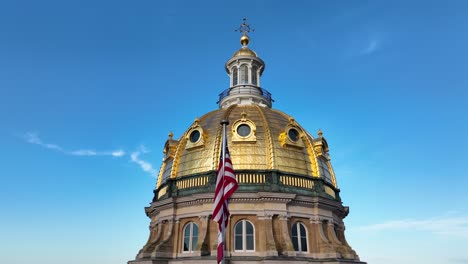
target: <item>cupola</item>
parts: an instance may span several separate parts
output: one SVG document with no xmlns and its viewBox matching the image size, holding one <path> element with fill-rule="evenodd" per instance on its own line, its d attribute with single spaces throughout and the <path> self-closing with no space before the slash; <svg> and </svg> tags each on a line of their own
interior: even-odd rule
<svg viewBox="0 0 468 264">
<path fill-rule="evenodd" d="M 265 67 L 264 61 L 258 57 L 257 53 L 249 48 L 248 46 L 250 39 L 247 33 L 254 31 L 246 22 L 244 17 L 244 21 L 237 31 L 242 33 L 240 40 L 242 47 L 237 51 L 233 55 L 226 63 L 225 67 L 230 79 L 230 86 L 220 94 L 218 103 L 220 108 L 225 108 L 234 104 L 245 105 L 256 104 L 265 107 L 271 108 L 273 101 L 269 92 L 261 87 L 260 79 Z"/>
</svg>

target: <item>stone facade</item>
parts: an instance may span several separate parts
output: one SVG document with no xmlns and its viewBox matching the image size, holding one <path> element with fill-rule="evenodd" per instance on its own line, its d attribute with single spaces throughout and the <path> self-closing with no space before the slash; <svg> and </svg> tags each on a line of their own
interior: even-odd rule
<svg viewBox="0 0 468 264">
<path fill-rule="evenodd" d="M 347 208 L 342 206 L 340 202 L 326 198 L 267 192 L 255 193 L 247 193 L 243 192 L 234 194 L 230 202 L 231 217 L 226 233 L 226 260 L 230 263 L 278 263 L 282 262 L 299 263 L 361 263 L 356 253 L 348 244 L 344 235 L 344 225 L 342 219 L 348 212 Z M 147 213 L 151 217 L 150 236 L 147 243 L 139 252 L 135 261 L 130 261 L 129 264 L 158 263 L 215 263 L 217 243 L 217 223 L 210 220 L 212 207 L 211 194 L 197 194 L 188 199 L 184 197 L 174 197 L 153 203 L 151 207 L 147 207 Z M 250 252 L 239 252 L 234 249 L 234 225 L 241 220 L 247 220 L 254 225 L 254 250 Z M 198 240 L 193 252 L 182 252 L 183 229 L 188 223 L 195 223 L 198 227 Z M 307 250 L 302 252 L 295 251 L 291 237 L 291 231 L 293 223 L 301 223 L 306 227 L 307 241 Z"/>
</svg>

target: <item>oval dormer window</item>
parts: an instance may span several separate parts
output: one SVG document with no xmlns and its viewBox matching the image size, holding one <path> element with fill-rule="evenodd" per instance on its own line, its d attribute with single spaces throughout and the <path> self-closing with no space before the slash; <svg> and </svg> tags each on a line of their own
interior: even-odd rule
<svg viewBox="0 0 468 264">
<path fill-rule="evenodd" d="M 297 142 L 299 139 L 299 133 L 295 128 L 291 128 L 290 130 L 289 128 L 288 134 L 289 138 L 294 142 Z"/>
<path fill-rule="evenodd" d="M 196 130 L 194 130 L 191 132 L 189 137 L 191 142 L 194 143 L 198 142 L 198 141 L 200 138 L 200 131 Z"/>
<path fill-rule="evenodd" d="M 238 134 L 242 137 L 246 137 L 250 135 L 251 131 L 251 129 L 249 125 L 245 124 L 242 124 L 237 127 L 237 134 Z"/>
</svg>

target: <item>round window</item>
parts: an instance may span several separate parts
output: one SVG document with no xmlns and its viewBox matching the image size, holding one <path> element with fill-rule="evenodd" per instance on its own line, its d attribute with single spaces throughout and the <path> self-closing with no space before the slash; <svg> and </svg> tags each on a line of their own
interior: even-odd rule
<svg viewBox="0 0 468 264">
<path fill-rule="evenodd" d="M 299 132 L 295 129 L 293 128 L 288 131 L 288 135 L 291 140 L 295 142 L 299 140 Z"/>
<path fill-rule="evenodd" d="M 200 138 L 200 132 L 197 130 L 195 130 L 191 132 L 189 137 L 191 142 L 194 143 L 198 142 L 198 141 Z"/>
<path fill-rule="evenodd" d="M 251 129 L 249 125 L 245 124 L 242 124 L 237 127 L 237 132 L 240 136 L 245 137 L 246 137 L 251 133 Z"/>
</svg>

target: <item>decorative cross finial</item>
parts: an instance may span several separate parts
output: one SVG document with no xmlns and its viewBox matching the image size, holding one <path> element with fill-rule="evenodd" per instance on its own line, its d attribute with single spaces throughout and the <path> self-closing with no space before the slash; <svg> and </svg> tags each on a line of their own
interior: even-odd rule
<svg viewBox="0 0 468 264">
<path fill-rule="evenodd" d="M 236 31 L 242 33 L 243 35 L 247 35 L 245 34 L 250 33 L 250 31 L 254 32 L 255 30 L 249 26 L 246 22 L 246 18 L 243 18 L 243 22 L 239 27 L 239 28 L 234 31 Z"/>
</svg>

